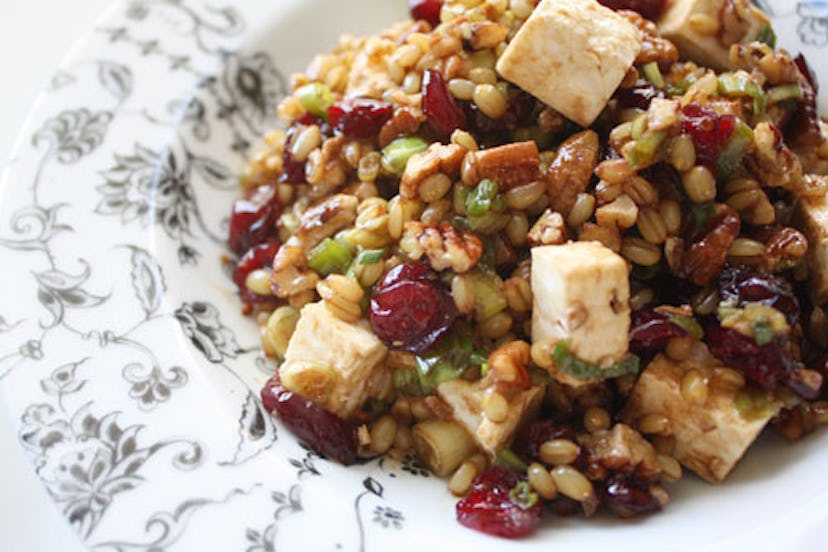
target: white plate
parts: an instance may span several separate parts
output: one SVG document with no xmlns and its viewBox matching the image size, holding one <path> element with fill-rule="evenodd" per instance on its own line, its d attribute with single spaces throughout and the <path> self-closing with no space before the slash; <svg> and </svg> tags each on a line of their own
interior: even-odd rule
<svg viewBox="0 0 828 552">
<path fill-rule="evenodd" d="M 261 412 L 255 393 L 269 370 L 258 354 L 255 323 L 241 316 L 232 286 L 219 265 L 228 207 L 236 194 L 234 177 L 244 164 L 243 150 L 269 125 L 272 108 L 286 88 L 286 76 L 304 66 L 312 54 L 332 47 L 341 32 L 368 33 L 404 15 L 403 0 L 362 2 L 238 0 L 223 7 L 194 0 L 146 0 L 119 3 L 69 57 L 38 104 L 3 175 L 0 209 L 0 264 L 4 272 L 0 301 L 0 390 L 26 450 L 46 488 L 87 546 L 99 550 L 181 549 L 260 550 L 287 548 L 362 550 L 495 548 L 504 544 L 456 525 L 445 483 L 429 477 L 418 466 L 376 462 L 346 469 L 311 454 Z M 828 484 L 822 476 L 828 436 L 821 434 L 792 445 L 770 436 L 757 445 L 726 484 L 716 489 L 690 478 L 673 487 L 674 501 L 662 514 L 638 521 L 549 519 L 537 536 L 518 545 L 526 550 L 571 546 L 638 550 L 644 542 L 662 549 L 816 548 L 823 545 L 821 526 L 828 517 Z M 823 47 L 828 41 L 828 14 L 823 2 L 798 6 L 778 0 L 776 28 L 782 45 L 806 53 L 820 75 L 828 75 Z"/>
</svg>

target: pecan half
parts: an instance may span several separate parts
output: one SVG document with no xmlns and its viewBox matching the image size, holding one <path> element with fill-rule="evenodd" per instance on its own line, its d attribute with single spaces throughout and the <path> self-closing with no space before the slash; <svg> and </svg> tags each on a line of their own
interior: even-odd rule
<svg viewBox="0 0 828 552">
<path fill-rule="evenodd" d="M 734 240 L 739 234 L 741 227 L 739 215 L 731 208 L 722 204 L 717 204 L 717 214 L 708 225 L 709 231 L 699 240 L 693 243 L 683 255 L 679 275 L 701 286 L 705 286 L 713 282 L 724 265 L 728 251 Z"/>
<path fill-rule="evenodd" d="M 662 69 L 666 69 L 678 60 L 678 50 L 672 42 L 660 36 L 655 23 L 645 18 L 635 11 L 627 10 L 621 10 L 617 12 L 636 27 L 641 43 L 641 48 L 635 60 L 635 65 L 641 65 L 652 62 L 658 62 Z"/>
<path fill-rule="evenodd" d="M 469 158 L 466 162 L 472 166 L 478 180 L 487 178 L 498 182 L 501 193 L 539 179 L 540 175 L 539 167 L 540 163 L 539 151 L 534 141 L 514 143 L 474 152 L 468 154 Z"/>
<path fill-rule="evenodd" d="M 570 137 L 561 144 L 556 152 L 554 159 L 548 168 L 545 177 L 547 184 L 547 191 L 550 201 L 550 208 L 564 215 L 568 214 L 574 204 L 578 194 L 586 191 L 593 173 L 596 168 L 599 156 L 599 139 L 597 133 L 591 130 L 586 130 Z"/>
<path fill-rule="evenodd" d="M 427 225 L 421 222 L 414 221 L 406 223 L 404 232 L 400 242 L 401 249 L 413 260 L 418 260 L 427 254 L 431 267 L 438 272 L 450 267 L 455 273 L 463 273 L 472 269 L 481 258 L 483 250 L 482 240 L 472 232 L 465 232 L 461 233 L 448 223 Z"/>
</svg>

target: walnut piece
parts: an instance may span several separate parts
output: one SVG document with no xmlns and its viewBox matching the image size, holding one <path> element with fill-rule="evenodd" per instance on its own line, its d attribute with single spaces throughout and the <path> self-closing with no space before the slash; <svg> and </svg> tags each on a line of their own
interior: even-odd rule
<svg viewBox="0 0 828 552">
<path fill-rule="evenodd" d="M 577 195 L 586 191 L 599 157 L 599 139 L 597 133 L 591 130 L 585 130 L 568 138 L 559 147 L 553 160 L 546 173 L 547 191 L 550 202 L 550 208 L 564 215 L 568 214 L 575 202 Z"/>
<path fill-rule="evenodd" d="M 481 240 L 476 234 L 469 232 L 460 233 L 448 223 L 427 225 L 421 222 L 413 221 L 406 223 L 404 232 L 400 242 L 401 249 L 412 259 L 416 261 L 427 255 L 433 270 L 440 271 L 450 267 L 455 273 L 463 273 L 472 269 L 481 258 L 483 250 L 483 244 Z"/>
<path fill-rule="evenodd" d="M 550 245 L 556 245 L 563 244 L 567 238 L 565 223 L 563 217 L 559 212 L 546 209 L 531 228 L 527 236 L 528 241 L 531 246 Z"/>
<path fill-rule="evenodd" d="M 411 156 L 406 165 L 400 184 L 400 196 L 406 199 L 414 199 L 418 197 L 419 184 L 425 179 L 441 171 L 453 179 L 459 175 L 460 167 L 467 150 L 461 146 L 454 144 L 445 145 L 434 142 L 426 151 Z"/>
<path fill-rule="evenodd" d="M 359 201 L 356 197 L 343 194 L 337 194 L 308 209 L 301 217 L 299 227 L 296 233 L 295 237 L 306 251 L 318 244 L 324 239 L 333 235 L 340 230 L 349 226 L 355 221 L 357 208 Z"/>
<path fill-rule="evenodd" d="M 467 162 L 473 166 L 478 179 L 491 179 L 498 183 L 501 192 L 505 192 L 517 187 L 539 179 L 540 175 L 539 169 L 540 163 L 539 152 L 535 141 L 525 141 L 469 153 L 470 158 Z"/>
</svg>

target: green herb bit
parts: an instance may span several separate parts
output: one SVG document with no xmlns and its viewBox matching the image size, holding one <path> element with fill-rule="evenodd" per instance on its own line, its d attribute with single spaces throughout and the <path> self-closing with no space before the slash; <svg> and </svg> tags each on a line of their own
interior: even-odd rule
<svg viewBox="0 0 828 552">
<path fill-rule="evenodd" d="M 764 345 L 773 341 L 775 334 L 773 327 L 768 319 L 762 318 L 758 318 L 752 322 L 751 327 L 754 339 L 758 345 Z"/>
<path fill-rule="evenodd" d="M 507 448 L 498 452 L 495 459 L 497 464 L 505 465 L 520 472 L 525 473 L 528 467 L 526 463 L 513 451 Z"/>
<path fill-rule="evenodd" d="M 428 143 L 418 137 L 406 137 L 395 140 L 386 146 L 382 151 L 382 164 L 385 169 L 398 176 L 402 175 L 410 157 L 417 153 L 424 151 L 428 148 Z"/>
<path fill-rule="evenodd" d="M 640 361 L 638 357 L 629 353 L 625 358 L 607 368 L 602 368 L 596 365 L 578 358 L 571 352 L 567 341 L 560 341 L 556 345 L 551 355 L 559 370 L 577 379 L 586 380 L 594 379 L 601 380 L 615 378 L 630 374 L 638 373 L 640 366 Z"/>
<path fill-rule="evenodd" d="M 797 83 L 775 86 L 769 90 L 767 94 L 767 104 L 772 105 L 789 100 L 793 100 L 797 101 L 802 100 L 804 93 L 800 84 Z"/>
<path fill-rule="evenodd" d="M 476 269 L 468 273 L 469 278 L 471 282 L 475 300 L 475 315 L 480 320 L 485 320 L 507 308 L 508 303 L 504 296 L 502 289 L 503 282 L 496 273 Z"/>
<path fill-rule="evenodd" d="M 651 165 L 655 162 L 659 149 L 666 139 L 668 135 L 667 131 L 658 131 L 644 134 L 641 138 L 629 143 L 624 149 L 623 153 L 628 162 L 635 168 L 639 169 L 647 167 Z"/>
<path fill-rule="evenodd" d="M 693 218 L 694 224 L 697 229 L 702 230 L 706 229 L 707 223 L 710 217 L 714 214 L 715 210 L 713 203 L 706 203 L 702 204 L 692 204 L 688 207 Z"/>
<path fill-rule="evenodd" d="M 366 265 L 373 264 L 379 262 L 384 258 L 386 253 L 386 249 L 374 249 L 370 250 L 365 250 L 361 251 L 357 257 L 356 262 L 359 265 Z"/>
<path fill-rule="evenodd" d="M 777 37 L 775 32 L 771 25 L 764 25 L 760 30 L 756 38 L 757 41 L 765 44 L 775 49 L 777 42 Z"/>
<path fill-rule="evenodd" d="M 732 134 L 722 149 L 717 160 L 717 176 L 720 180 L 727 179 L 732 175 L 742 162 L 747 152 L 753 141 L 753 129 L 742 120 L 738 118 Z"/>
<path fill-rule="evenodd" d="M 527 481 L 521 481 L 512 489 L 510 491 L 509 495 L 512 502 L 522 509 L 526 510 L 531 508 L 537 504 L 539 499 L 538 494 L 532 490 L 532 488 Z"/>
<path fill-rule="evenodd" d="M 631 136 L 634 140 L 638 140 L 642 138 L 646 129 L 647 119 L 646 113 L 641 113 L 632 121 L 631 132 Z"/>
<path fill-rule="evenodd" d="M 665 88 L 665 82 L 657 62 L 651 62 L 643 65 L 642 68 L 645 78 L 657 88 Z"/>
<path fill-rule="evenodd" d="M 319 274 L 325 276 L 332 273 L 342 271 L 351 263 L 353 256 L 352 251 L 345 245 L 331 238 L 326 238 L 318 245 L 309 251 L 308 256 L 308 266 Z"/>
<path fill-rule="evenodd" d="M 746 97 L 751 97 L 753 100 L 753 110 L 755 114 L 759 114 L 764 113 L 766 102 L 765 94 L 761 86 L 756 83 L 746 72 L 741 71 L 734 73 L 728 73 L 720 76 L 718 80 L 719 84 L 719 93 L 727 96 Z"/>
<path fill-rule="evenodd" d="M 675 315 L 669 317 L 670 322 L 678 326 L 688 333 L 691 336 L 699 340 L 703 338 L 704 334 L 702 327 L 694 317 L 688 316 Z"/>
<path fill-rule="evenodd" d="M 766 418 L 774 414 L 781 406 L 770 391 L 756 388 L 749 386 L 745 386 L 737 392 L 734 403 L 741 417 L 747 420 L 753 420 Z"/>
<path fill-rule="evenodd" d="M 465 202 L 466 212 L 469 216 L 481 216 L 486 214 L 491 210 L 493 202 L 497 196 L 499 191 L 498 183 L 490 179 L 483 179 L 473 189 L 468 195 Z"/>
<path fill-rule="evenodd" d="M 510 218 L 508 213 L 497 212 L 494 208 L 488 212 L 479 216 L 471 216 L 467 217 L 468 228 L 472 231 L 486 235 L 493 235 L 502 230 L 507 226 Z"/>
<path fill-rule="evenodd" d="M 330 89 L 324 84 L 316 82 L 301 86 L 295 93 L 300 103 L 304 109 L 314 115 L 322 118 L 327 121 L 328 117 L 328 108 L 334 103 L 334 99 Z"/>
<path fill-rule="evenodd" d="M 475 350 L 471 337 L 452 333 L 441 340 L 438 346 L 428 354 L 415 357 L 418 378 L 420 387 L 427 393 L 431 391 L 442 383 L 458 378 L 470 367 L 476 365 L 478 360 L 486 357 L 481 353 Z"/>
</svg>

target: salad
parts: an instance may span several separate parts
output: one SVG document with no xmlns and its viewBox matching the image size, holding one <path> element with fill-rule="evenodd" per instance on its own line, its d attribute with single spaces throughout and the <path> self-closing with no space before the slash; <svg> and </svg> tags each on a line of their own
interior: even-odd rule
<svg viewBox="0 0 828 552">
<path fill-rule="evenodd" d="M 590 516 L 603 509 L 625 518 L 657 512 L 669 502 L 668 489 L 687 469 L 713 484 L 724 481 L 756 438 L 768 428 L 796 440 L 828 421 L 828 312 L 828 126 L 816 113 L 816 82 L 805 59 L 778 48 L 767 16 L 744 0 L 410 0 L 411 19 L 371 37 L 342 36 L 336 50 L 315 57 L 277 108 L 286 128 L 268 133 L 241 178 L 244 197 L 233 204 L 228 244 L 243 310 L 259 322 L 263 352 L 276 361 L 275 374 L 262 390 L 263 405 L 297 436 L 329 459 L 347 464 L 382 455 L 398 460 L 413 454 L 457 495 L 456 519 L 467 527 L 503 537 L 527 536 L 539 525 L 543 513 Z"/>
</svg>

